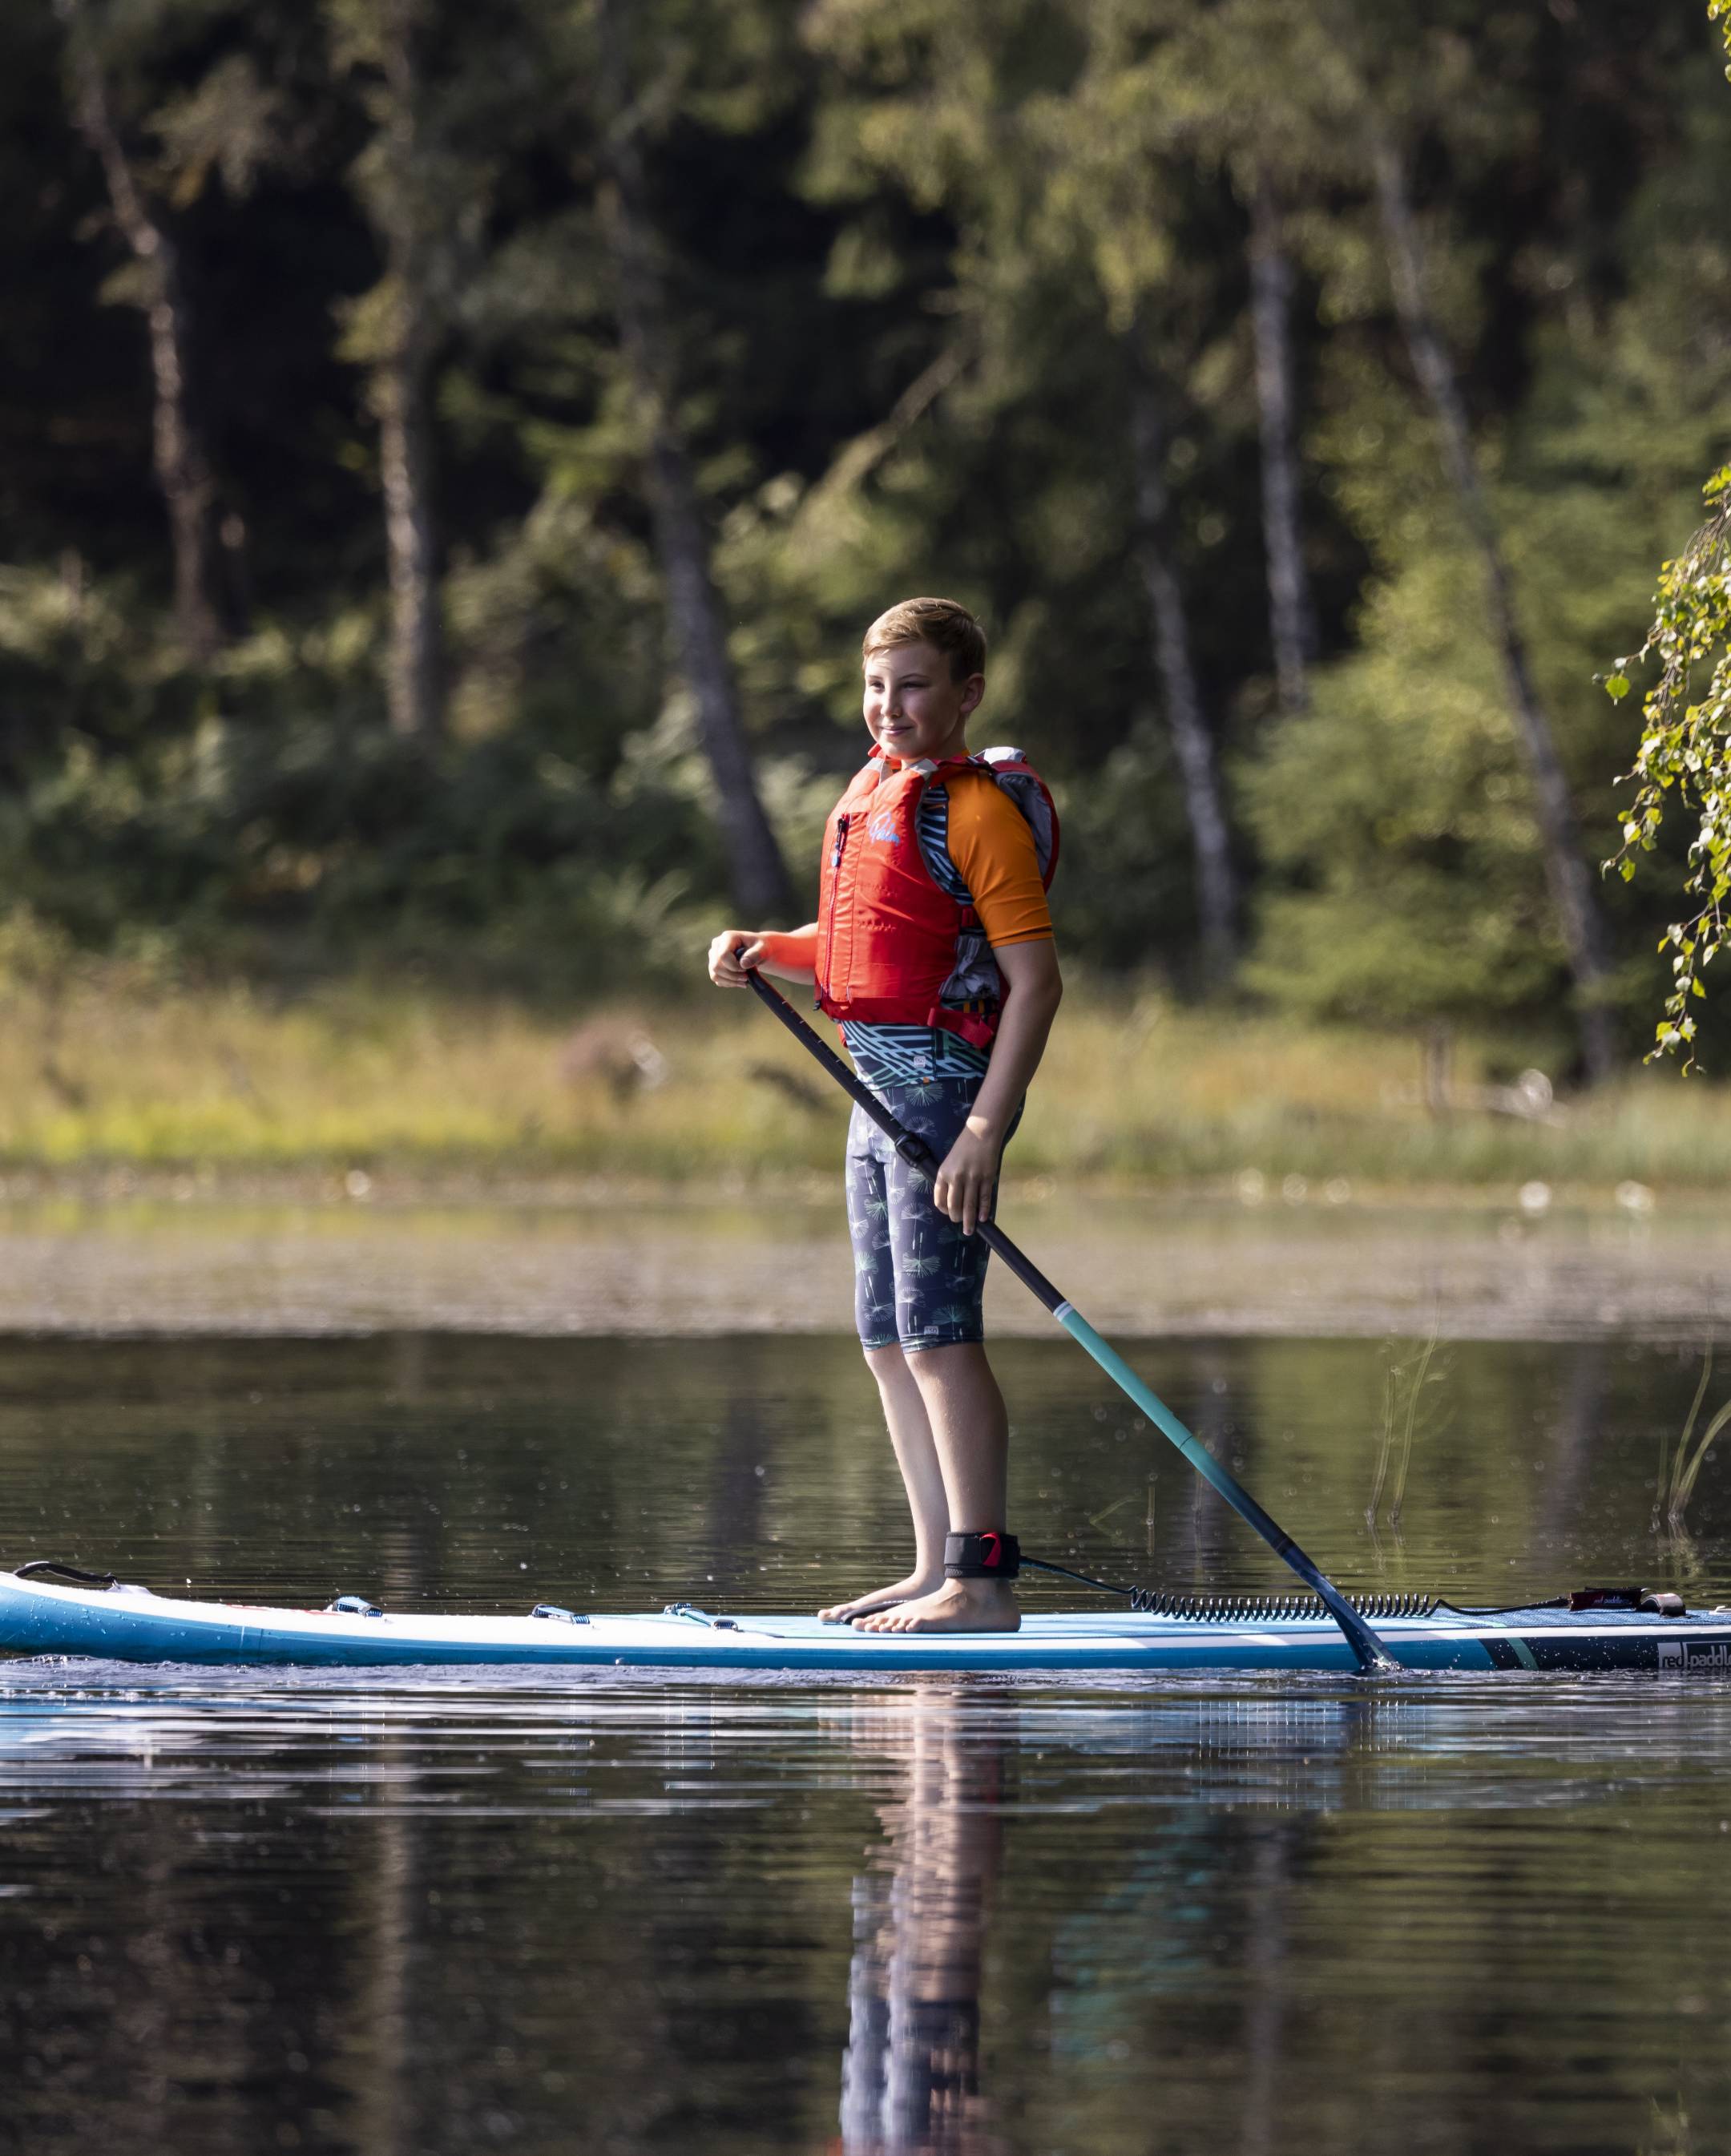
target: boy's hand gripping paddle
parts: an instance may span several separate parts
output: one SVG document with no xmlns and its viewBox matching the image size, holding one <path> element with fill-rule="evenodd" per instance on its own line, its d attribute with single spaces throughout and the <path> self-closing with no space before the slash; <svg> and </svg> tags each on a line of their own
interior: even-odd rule
<svg viewBox="0 0 1731 2156">
<path fill-rule="evenodd" d="M 979 1224 L 975 1231 L 1099 1366 L 1214 1488 L 1318 1596 L 1343 1632 L 1362 1671 L 1392 1671 L 1400 1667 L 1358 1612 L 1312 1561 L 1219 1462 L 998 1226 L 990 1219 Z M 804 1021 L 783 996 L 753 967 L 746 976 L 757 997 L 819 1062 L 891 1142 L 901 1158 L 930 1181 L 942 1165 L 925 1142 L 909 1132 Z"/>
</svg>

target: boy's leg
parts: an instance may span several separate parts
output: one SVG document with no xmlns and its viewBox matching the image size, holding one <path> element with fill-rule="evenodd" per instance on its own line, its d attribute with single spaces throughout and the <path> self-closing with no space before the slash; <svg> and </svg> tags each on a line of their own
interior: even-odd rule
<svg viewBox="0 0 1731 2156">
<path fill-rule="evenodd" d="M 889 1257 L 894 1267 L 897 1337 L 926 1416 L 944 1490 L 947 1532 L 1004 1532 L 1006 1525 L 1008 1424 L 1005 1406 L 982 1347 L 982 1300 L 989 1253 L 979 1236 L 967 1236 L 934 1206 L 930 1183 L 890 1151 L 882 1163 Z M 940 1580 L 930 1592 L 882 1614 L 856 1620 L 861 1630 L 1014 1630 L 1020 1622 L 1013 1590 L 1007 1581 Z M 910 1090 L 891 1101 L 900 1119 L 943 1157 L 965 1121 L 978 1082 L 948 1081 Z"/>
<path fill-rule="evenodd" d="M 947 1531 L 963 1532 L 1004 1532 L 1006 1525 L 1008 1434 L 1007 1411 L 982 1345 L 976 1342 L 926 1348 L 903 1358 L 922 1402 L 943 1486 Z M 1020 1622 L 1013 1589 L 1009 1581 L 983 1578 L 941 1580 L 930 1592 L 860 1621 L 860 1629 L 871 1631 L 1015 1630 Z"/>
<path fill-rule="evenodd" d="M 943 1584 L 945 1537 L 949 1530 L 949 1512 L 944 1480 L 924 1399 L 899 1344 L 866 1351 L 866 1361 L 877 1383 L 886 1424 L 906 1490 L 915 1531 L 916 1554 L 910 1573 L 892 1584 L 819 1612 L 827 1622 L 846 1622 L 930 1594 Z"/>
<path fill-rule="evenodd" d="M 927 1409 L 898 1342 L 888 1166 L 894 1157 L 886 1142 L 856 1107 L 850 1125 L 845 1168 L 845 1193 L 855 1276 L 855 1321 L 866 1363 L 877 1383 L 887 1426 L 908 1498 L 917 1540 L 914 1564 L 906 1577 L 886 1587 L 819 1611 L 825 1621 L 843 1622 L 927 1594 L 943 1581 L 943 1546 L 948 1524 L 943 1482 Z"/>
</svg>

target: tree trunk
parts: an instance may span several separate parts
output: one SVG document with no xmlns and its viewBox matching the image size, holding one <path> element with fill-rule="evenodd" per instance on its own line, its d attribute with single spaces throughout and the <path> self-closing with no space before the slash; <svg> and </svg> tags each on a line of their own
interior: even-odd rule
<svg viewBox="0 0 1731 2156">
<path fill-rule="evenodd" d="M 373 395 L 380 429 L 381 477 L 384 501 L 391 615 L 387 684 L 388 708 L 392 732 L 404 738 L 433 740 L 442 732 L 444 715 L 443 633 L 436 567 L 436 534 L 430 508 L 431 431 L 424 368 L 410 353 L 398 353 L 380 369 Z"/>
<path fill-rule="evenodd" d="M 1511 710 L 1530 772 L 1549 892 L 1564 936 L 1575 990 L 1575 1014 L 1584 1063 L 1593 1083 L 1613 1075 L 1617 1059 L 1611 1021 L 1604 1000 L 1608 981 L 1607 937 L 1588 868 L 1581 856 L 1579 826 L 1549 719 L 1538 695 L 1495 519 L 1477 467 L 1466 411 L 1454 371 L 1425 296 L 1423 250 L 1399 153 L 1387 137 L 1378 136 L 1373 146 L 1374 177 L 1399 317 L 1413 369 L 1438 421 L 1449 477 L 1481 557 L 1490 625 L 1500 650 Z"/>
<path fill-rule="evenodd" d="M 434 435 L 429 386 L 435 335 L 427 295 L 426 210 L 418 189 L 415 169 L 423 90 L 416 46 L 418 9 L 413 0 L 394 0 L 386 11 L 382 61 L 389 104 L 385 125 L 386 180 L 378 194 L 375 213 L 382 227 L 391 295 L 389 342 L 375 370 L 371 398 L 378 423 L 390 607 L 390 632 L 387 665 L 387 703 L 392 732 L 406 740 L 431 742 L 444 732 L 444 673 L 436 523 L 433 506 Z"/>
<path fill-rule="evenodd" d="M 655 532 L 677 661 L 697 707 L 701 739 L 714 778 L 734 901 L 749 921 L 789 916 L 794 901 L 788 874 L 759 794 L 727 644 L 691 456 L 678 422 L 661 280 L 655 251 L 629 68 L 625 0 L 603 0 L 598 13 L 608 161 L 601 205 L 616 274 L 621 342 L 633 391 L 648 441 L 648 480 Z"/>
<path fill-rule="evenodd" d="M 1133 387 L 1131 418 L 1138 561 L 1149 604 L 1153 646 L 1192 836 L 1198 919 L 1205 968 L 1211 984 L 1219 984 L 1235 961 L 1237 895 L 1215 754 L 1192 659 L 1185 605 L 1171 554 L 1169 505 L 1163 471 L 1166 436 L 1157 393 L 1152 382 L 1138 376 Z"/>
<path fill-rule="evenodd" d="M 69 27 L 75 123 L 101 164 L 115 218 L 145 277 L 145 303 L 154 388 L 153 465 L 171 528 L 175 632 L 189 657 L 202 665 L 241 626 L 234 605 L 225 603 L 224 526 L 214 475 L 196 411 L 193 385 L 191 317 L 177 248 L 136 182 L 108 95 L 100 61 L 92 49 L 81 0 L 62 0 Z"/>
<path fill-rule="evenodd" d="M 1281 708 L 1287 716 L 1299 713 L 1307 704 L 1307 669 L 1317 655 L 1318 639 L 1302 546 L 1294 383 L 1290 331 L 1292 267 L 1285 249 L 1281 208 L 1267 176 L 1258 172 L 1251 196 L 1251 289 L 1261 452 L 1262 504 L 1271 637 Z"/>
</svg>

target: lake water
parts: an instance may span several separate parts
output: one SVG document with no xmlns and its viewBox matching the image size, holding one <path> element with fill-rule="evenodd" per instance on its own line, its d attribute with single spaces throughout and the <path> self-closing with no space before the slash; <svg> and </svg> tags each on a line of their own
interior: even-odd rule
<svg viewBox="0 0 1731 2156">
<path fill-rule="evenodd" d="M 212 2151 L 835 2152 L 851 2156 L 1146 2156 L 1148 2151 L 1713 2152 L 1731 2112 L 1731 1686 L 1536 1678 L 1080 1685 L 945 1679 L 697 1685 L 675 1676 L 338 1676 L 0 1664 L 0 2144 Z M 411 1335 L 312 1341 L 13 1339 L 0 1345 L 0 1562 L 60 1555 L 172 1590 L 316 1602 L 354 1589 L 400 1606 L 799 1608 L 888 1576 L 904 1552 L 895 1482 L 855 1349 L 835 1339 L 535 1339 Z M 1701 1376 L 1700 1348 L 1606 1334 L 1588 1342 L 1439 1344 L 1416 1397 L 1415 1342 L 1205 1338 L 1138 1347 L 1138 1365 L 1337 1577 L 1492 1601 L 1595 1581 L 1679 1587 L 1693 1604 L 1731 1594 L 1731 1456 L 1708 1461 L 1681 1533 L 1652 1524 L 1656 1484 Z M 1064 1341 L 1011 1340 L 998 1353 L 1016 1426 L 1015 1520 L 1030 1551 L 1169 1587 L 1272 1584 L 1279 1569 Z"/>
</svg>

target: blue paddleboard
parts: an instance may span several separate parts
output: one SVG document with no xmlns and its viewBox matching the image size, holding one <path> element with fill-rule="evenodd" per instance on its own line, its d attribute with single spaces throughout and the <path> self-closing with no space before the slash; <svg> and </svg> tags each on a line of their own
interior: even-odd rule
<svg viewBox="0 0 1731 2156">
<path fill-rule="evenodd" d="M 81 1587 L 0 1573 L 0 1653 L 136 1662 L 374 1667 L 504 1664 L 850 1672 L 905 1671 L 1153 1672 L 1265 1671 L 1352 1672 L 1356 1663 L 1338 1628 L 1326 1615 L 1027 1614 L 1015 1634 L 891 1635 L 866 1633 L 799 1615 L 714 1615 L 685 1604 L 645 1614 L 582 1614 L 546 1604 L 526 1616 L 470 1616 L 383 1611 L 352 1595 L 340 1607 L 301 1609 L 163 1598 L 140 1586 Z M 1401 1666 L 1417 1671 L 1642 1671 L 1681 1676 L 1731 1671 L 1731 1609 L 1672 1618 L 1622 1609 L 1468 1611 L 1439 1604 L 1418 1614 L 1376 1620 L 1377 1635 Z"/>
</svg>

